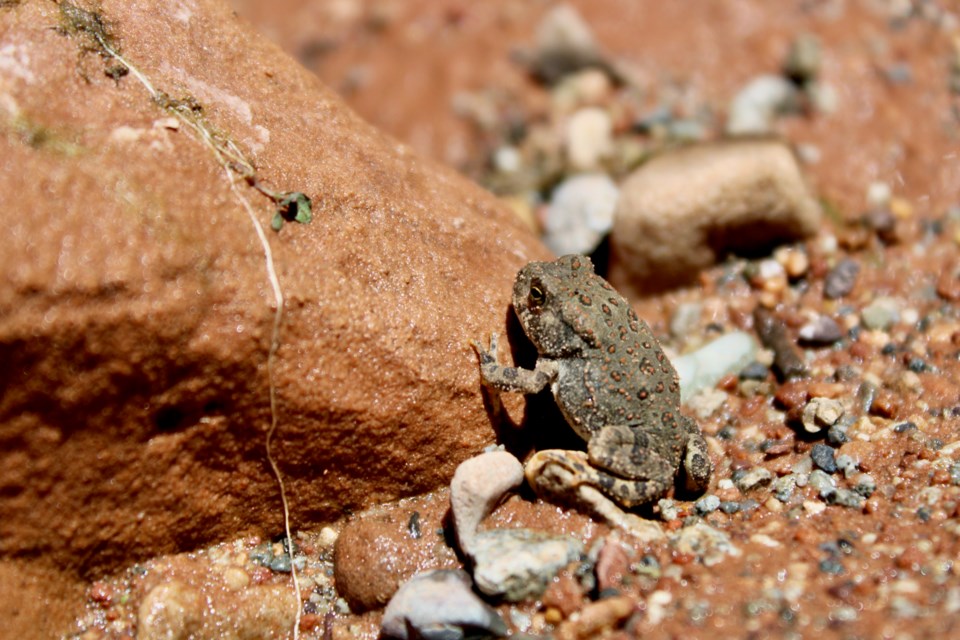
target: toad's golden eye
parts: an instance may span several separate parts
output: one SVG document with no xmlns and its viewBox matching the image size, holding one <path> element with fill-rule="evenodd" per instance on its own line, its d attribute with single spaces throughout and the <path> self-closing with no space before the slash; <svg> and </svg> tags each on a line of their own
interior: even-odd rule
<svg viewBox="0 0 960 640">
<path fill-rule="evenodd" d="M 529 291 L 529 300 L 532 305 L 540 305 L 544 303 L 546 295 L 544 290 L 537 284 L 532 284 Z"/>
</svg>

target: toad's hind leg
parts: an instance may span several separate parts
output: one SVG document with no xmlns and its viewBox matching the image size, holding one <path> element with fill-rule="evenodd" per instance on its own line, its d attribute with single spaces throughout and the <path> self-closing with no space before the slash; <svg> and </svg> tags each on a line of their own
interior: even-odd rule
<svg viewBox="0 0 960 640">
<path fill-rule="evenodd" d="M 605 451 L 596 456 L 582 452 L 555 449 L 537 452 L 528 462 L 525 469 L 525 474 L 530 484 L 538 494 L 552 501 L 582 502 L 578 488 L 584 486 L 592 487 L 620 505 L 629 508 L 650 502 L 662 496 L 673 483 L 674 474 L 670 470 L 668 464 L 657 462 L 657 455 L 650 456 L 642 469 L 655 471 L 651 476 L 639 475 L 623 457 L 627 454 Z M 634 470 L 626 477 L 621 477 L 618 472 L 621 467 L 626 471 Z"/>
</svg>

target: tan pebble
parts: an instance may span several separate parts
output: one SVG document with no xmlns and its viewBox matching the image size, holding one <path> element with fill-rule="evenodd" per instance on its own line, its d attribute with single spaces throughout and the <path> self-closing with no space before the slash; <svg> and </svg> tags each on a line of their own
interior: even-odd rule
<svg viewBox="0 0 960 640">
<path fill-rule="evenodd" d="M 339 536 L 339 532 L 330 526 L 324 526 L 319 533 L 319 541 L 322 546 L 327 547 L 332 547 L 336 542 Z"/>
<path fill-rule="evenodd" d="M 561 624 L 556 633 L 558 640 L 578 640 L 597 637 L 605 632 L 615 628 L 623 621 L 630 616 L 634 609 L 633 599 L 628 596 L 616 596 L 592 603 L 583 608 L 577 618 L 569 620 Z"/>
<path fill-rule="evenodd" d="M 817 515 L 821 513 L 826 509 L 825 503 L 809 500 L 803 502 L 803 507 L 807 514 L 812 516 Z"/>
<path fill-rule="evenodd" d="M 223 573 L 224 582 L 229 589 L 234 591 L 242 589 L 249 585 L 250 581 L 250 575 L 244 570 L 238 567 L 227 567 Z"/>
<path fill-rule="evenodd" d="M 195 634 L 201 628 L 204 609 L 204 600 L 199 592 L 179 581 L 173 580 L 157 586 L 150 590 L 140 603 L 137 619 L 138 638 L 146 640 L 169 638 L 187 638 Z"/>
<path fill-rule="evenodd" d="M 792 279 L 797 279 L 805 275 L 809 269 L 810 265 L 810 260 L 805 252 L 795 248 L 783 248 L 774 253 L 774 257 L 784 268 L 788 277 Z"/>
<path fill-rule="evenodd" d="M 764 505 L 770 512 L 775 513 L 780 513 L 783 509 L 783 503 L 773 497 L 772 497 L 765 501 Z"/>
<path fill-rule="evenodd" d="M 550 606 L 544 612 L 544 621 L 549 624 L 556 625 L 560 623 L 565 618 L 559 608 Z"/>
<path fill-rule="evenodd" d="M 892 197 L 889 203 L 890 212 L 896 217 L 900 219 L 906 219 L 912 217 L 914 213 L 914 206 L 907 200 L 900 197 Z"/>
</svg>

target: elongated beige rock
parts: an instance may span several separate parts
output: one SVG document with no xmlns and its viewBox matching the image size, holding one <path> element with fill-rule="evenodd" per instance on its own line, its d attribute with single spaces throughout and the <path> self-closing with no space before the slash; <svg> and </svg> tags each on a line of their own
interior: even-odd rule
<svg viewBox="0 0 960 640">
<path fill-rule="evenodd" d="M 608 280 L 619 290 L 636 296 L 693 282 L 700 270 L 712 265 L 727 253 L 767 253 L 779 243 L 798 239 L 815 232 L 820 222 L 820 206 L 808 189 L 792 151 L 785 144 L 771 140 L 743 140 L 691 146 L 659 155 L 639 168 L 623 182 L 611 236 L 612 256 Z"/>
</svg>

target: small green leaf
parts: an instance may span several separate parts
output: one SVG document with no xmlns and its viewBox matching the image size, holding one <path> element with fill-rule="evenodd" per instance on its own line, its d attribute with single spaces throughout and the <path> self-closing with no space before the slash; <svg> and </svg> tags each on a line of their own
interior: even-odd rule
<svg viewBox="0 0 960 640">
<path fill-rule="evenodd" d="M 275 231 L 279 232 L 282 227 L 284 222 L 284 218 L 281 212 L 277 211 L 274 216 L 271 222 L 271 228 Z"/>
<path fill-rule="evenodd" d="M 278 204 L 279 209 L 285 219 L 301 223 L 309 223 L 312 219 L 312 204 L 310 198 L 301 192 L 290 192 L 283 195 Z"/>
</svg>

